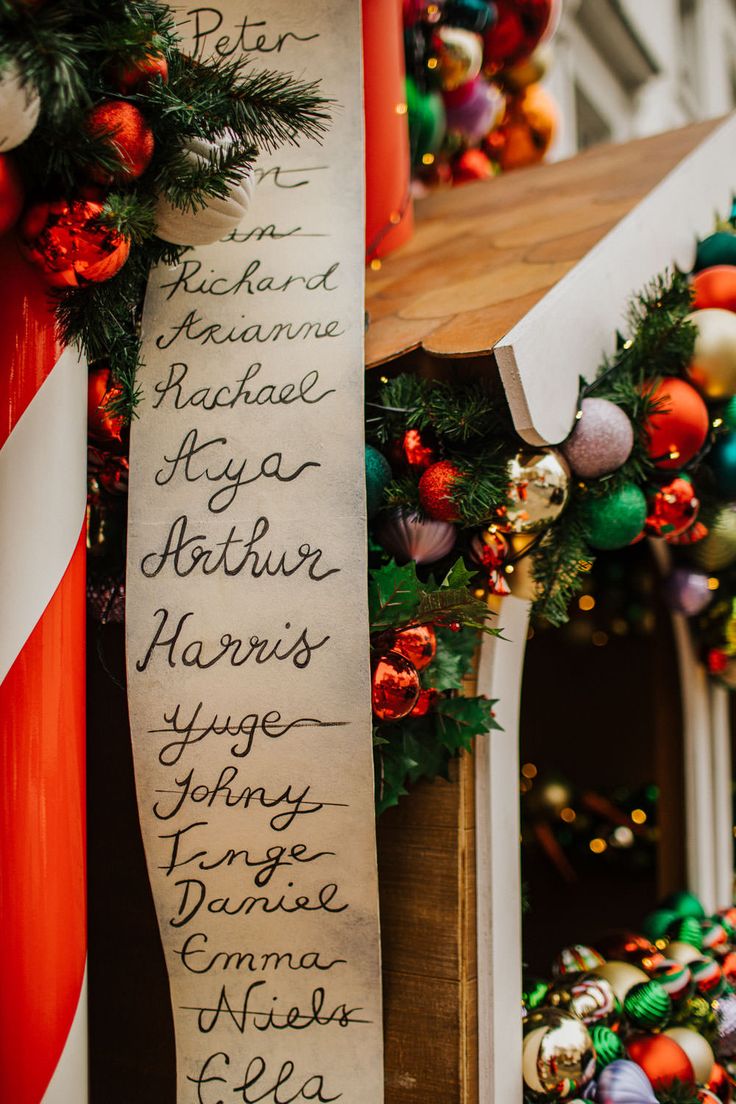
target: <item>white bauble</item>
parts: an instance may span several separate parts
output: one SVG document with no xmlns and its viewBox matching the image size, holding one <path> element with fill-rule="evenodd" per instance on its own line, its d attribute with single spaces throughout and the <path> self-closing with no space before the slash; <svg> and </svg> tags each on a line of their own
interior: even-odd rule
<svg viewBox="0 0 736 1104">
<path fill-rule="evenodd" d="M 7 152 L 24 142 L 31 134 L 38 120 L 41 104 L 36 87 L 29 81 L 23 82 L 21 69 L 15 61 L 10 61 L 0 73 L 0 152 Z"/>
<path fill-rule="evenodd" d="M 241 174 L 239 182 L 231 187 L 226 197 L 208 199 L 205 206 L 194 212 L 190 210 L 183 211 L 171 204 L 163 197 L 158 198 L 155 212 L 156 224 L 156 234 L 165 241 L 178 245 L 204 245 L 216 242 L 238 226 L 248 211 L 255 189 L 255 174 L 251 168 Z M 217 149 L 217 144 L 200 139 L 192 139 L 187 143 L 186 158 L 205 164 L 210 161 L 213 150 Z"/>
</svg>

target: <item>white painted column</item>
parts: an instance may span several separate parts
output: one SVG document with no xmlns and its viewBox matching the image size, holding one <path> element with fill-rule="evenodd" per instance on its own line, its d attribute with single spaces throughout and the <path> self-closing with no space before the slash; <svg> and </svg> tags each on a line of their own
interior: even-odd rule
<svg viewBox="0 0 736 1104">
<path fill-rule="evenodd" d="M 729 710 L 729 692 L 725 687 L 712 683 L 710 687 L 710 728 L 713 776 L 713 813 L 715 868 L 715 890 L 717 907 L 725 907 L 731 904 L 733 897 L 733 840 L 731 740 Z"/>
<path fill-rule="evenodd" d="M 499 700 L 495 716 L 504 731 L 495 731 L 477 741 L 475 753 L 476 786 L 479 1087 L 479 1104 L 521 1104 L 523 1091 L 521 1075 L 522 1041 L 521 997 L 522 975 L 519 767 L 519 711 L 530 602 L 510 596 L 500 601 L 497 623 L 503 628 L 505 640 L 484 637 L 478 669 L 477 692 Z"/>
</svg>

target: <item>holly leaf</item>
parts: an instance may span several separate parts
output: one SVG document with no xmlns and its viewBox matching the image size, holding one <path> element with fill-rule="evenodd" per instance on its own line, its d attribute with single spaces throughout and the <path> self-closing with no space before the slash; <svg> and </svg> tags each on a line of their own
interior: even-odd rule
<svg viewBox="0 0 736 1104">
<path fill-rule="evenodd" d="M 466 587 L 447 587 L 443 585 L 438 590 L 422 590 L 417 620 L 427 622 L 436 621 L 443 625 L 455 621 L 465 626 L 483 631 L 490 635 L 500 636 L 502 630 L 488 627 L 487 622 L 493 613 L 483 600 L 474 597 Z"/>
<path fill-rule="evenodd" d="M 438 647 L 434 658 L 430 664 L 419 673 L 423 688 L 433 688 L 439 691 L 459 690 L 467 667 L 467 661 L 463 653 L 455 653 L 441 645 L 438 640 Z"/>
<path fill-rule="evenodd" d="M 478 697 L 459 697 L 450 699 L 438 699 L 435 706 L 435 714 L 438 737 L 444 747 L 454 755 L 463 750 L 472 750 L 472 742 L 475 737 L 501 728 L 492 715 L 495 701 Z"/>
<path fill-rule="evenodd" d="M 386 809 L 398 804 L 399 798 L 407 793 L 405 784 L 408 774 L 417 765 L 405 749 L 403 739 L 389 736 L 376 753 L 376 812 L 379 817 Z"/>
<path fill-rule="evenodd" d="M 453 589 L 463 588 L 467 589 L 477 574 L 477 569 L 473 571 L 468 570 L 462 558 L 459 558 L 451 568 L 441 583 L 441 587 Z"/>
<path fill-rule="evenodd" d="M 401 566 L 392 560 L 387 564 L 370 572 L 369 579 L 369 609 L 371 632 L 382 632 L 390 629 L 403 627 L 410 623 L 414 623 L 419 611 L 422 597 L 421 586 L 416 574 L 416 566 L 413 561 Z"/>
</svg>

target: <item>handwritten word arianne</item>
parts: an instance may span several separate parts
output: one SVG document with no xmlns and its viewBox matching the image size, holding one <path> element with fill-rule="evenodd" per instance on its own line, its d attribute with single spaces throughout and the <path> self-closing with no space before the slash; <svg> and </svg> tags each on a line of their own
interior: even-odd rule
<svg viewBox="0 0 736 1104">
<path fill-rule="evenodd" d="M 136 670 L 143 673 L 161 648 L 171 669 L 179 665 L 189 668 L 208 669 L 223 661 L 239 668 L 251 660 L 260 665 L 272 661 L 285 662 L 290 660 L 295 667 L 303 669 L 308 666 L 315 651 L 322 647 L 331 638 L 327 634 L 319 640 L 309 640 L 309 628 L 304 626 L 290 642 L 279 636 L 274 642 L 269 638 L 252 635 L 247 639 L 224 632 L 217 643 L 196 638 L 187 641 L 184 632 L 185 625 L 194 615 L 194 611 L 188 611 L 180 616 L 170 636 L 165 636 L 169 618 L 169 610 L 162 607 L 153 612 L 159 621 L 145 655 L 136 661 Z M 292 630 L 291 622 L 286 622 L 284 628 L 288 631 Z"/>
<path fill-rule="evenodd" d="M 174 886 L 181 889 L 180 899 L 176 914 L 169 919 L 170 926 L 177 928 L 185 926 L 203 909 L 210 914 L 220 914 L 228 916 L 249 915 L 255 911 L 271 914 L 281 912 L 289 914 L 322 911 L 330 913 L 341 913 L 350 907 L 348 903 L 332 905 L 340 887 L 335 883 L 323 884 L 315 893 L 305 894 L 285 892 L 276 897 L 247 895 L 240 898 L 210 896 L 209 888 L 203 880 L 195 878 L 187 878 L 175 881 Z M 295 883 L 287 882 L 288 889 L 293 891 Z"/>
<path fill-rule="evenodd" d="M 223 13 L 215 6 L 201 6 L 188 10 L 186 14 L 194 19 L 192 55 L 196 58 L 211 53 L 223 58 L 231 56 L 239 51 L 246 53 L 279 54 L 287 42 L 302 43 L 311 42 L 319 37 L 318 31 L 308 35 L 300 35 L 293 31 L 276 31 L 269 28 L 266 20 L 255 20 L 245 15 L 240 22 L 235 23 L 232 34 L 222 34 L 211 43 L 207 40 L 218 34 L 223 22 Z"/>
<path fill-rule="evenodd" d="M 190 407 L 208 411 L 223 409 L 234 409 L 239 406 L 290 405 L 298 401 L 311 405 L 321 402 L 327 396 L 335 393 L 335 388 L 329 388 L 316 395 L 311 394 L 319 382 L 319 372 L 316 368 L 306 372 L 298 381 L 277 384 L 261 383 L 256 387 L 249 386 L 262 369 L 262 363 L 256 362 L 249 365 L 244 374 L 233 383 L 184 389 L 189 369 L 188 364 L 176 361 L 170 365 L 168 379 L 155 382 L 153 389 L 158 396 L 152 404 L 154 410 L 168 404 L 178 411 Z"/>
<path fill-rule="evenodd" d="M 343 1093 L 327 1089 L 324 1075 L 300 1073 L 295 1079 L 296 1065 L 291 1059 L 282 1062 L 277 1074 L 270 1070 L 267 1060 L 259 1055 L 250 1060 L 244 1072 L 242 1083 L 232 1085 L 229 1078 L 213 1071 L 230 1067 L 230 1057 L 224 1050 L 208 1055 L 196 1077 L 187 1074 L 187 1080 L 197 1087 L 197 1104 L 224 1104 L 219 1094 L 226 1090 L 231 1099 L 242 1104 L 295 1104 L 302 1101 L 311 1101 L 320 1104 L 329 1104 L 342 1098 Z M 203 1086 L 219 1084 L 224 1085 L 227 1089 L 215 1088 L 203 1096 Z"/>
<path fill-rule="evenodd" d="M 195 483 L 202 479 L 210 483 L 225 483 L 208 498 L 208 507 L 213 514 L 222 512 L 232 505 L 241 487 L 252 484 L 263 478 L 270 478 L 282 483 L 294 482 L 305 470 L 322 466 L 318 461 L 306 460 L 290 471 L 282 472 L 283 454 L 279 451 L 271 452 L 260 460 L 253 474 L 245 476 L 249 459 L 227 455 L 223 458 L 219 454 L 228 444 L 227 437 L 216 437 L 203 440 L 200 444 L 198 428 L 187 430 L 175 454 L 162 456 L 166 466 L 157 471 L 154 478 L 157 485 L 164 486 L 171 482 L 180 470 L 186 483 Z"/>
<path fill-rule="evenodd" d="M 311 950 L 302 952 L 284 951 L 264 951 L 257 954 L 251 951 L 229 951 L 221 950 L 210 952 L 206 946 L 209 942 L 206 932 L 195 932 L 188 935 L 179 949 L 173 952 L 180 958 L 184 967 L 188 972 L 196 974 L 205 974 L 215 970 L 255 973 L 276 972 L 283 966 L 287 971 L 316 970 L 323 972 L 329 971 L 340 965 L 347 965 L 347 960 L 342 957 L 323 962 L 320 952 Z M 200 964 L 194 965 L 197 958 Z"/>
<path fill-rule="evenodd" d="M 307 291 L 335 292 L 339 285 L 329 282 L 339 268 L 339 262 L 334 262 L 325 271 L 310 275 L 290 274 L 284 277 L 277 277 L 271 274 L 259 274 L 262 266 L 262 260 L 254 259 L 246 264 L 239 277 L 233 279 L 222 275 L 215 275 L 215 269 L 209 268 L 210 277 L 201 275 L 203 267 L 201 260 L 187 259 L 181 262 L 174 271 L 174 279 L 160 285 L 161 290 L 168 291 L 165 299 L 170 300 L 179 292 L 191 294 L 221 296 L 236 295 L 242 292 L 248 295 L 269 292 L 284 292 L 294 287 L 300 287 Z"/>
<path fill-rule="evenodd" d="M 190 311 L 181 322 L 171 326 L 171 336 L 166 338 L 164 334 L 157 336 L 155 343 L 157 348 L 164 350 L 170 348 L 181 338 L 204 346 L 209 344 L 220 345 L 231 343 L 248 344 L 254 342 L 258 344 L 275 343 L 283 339 L 289 342 L 340 338 L 346 331 L 340 328 L 340 320 L 318 321 L 282 321 L 271 323 L 249 323 L 240 329 L 236 324 L 227 329 L 219 323 L 206 322 L 196 311 Z"/>
</svg>

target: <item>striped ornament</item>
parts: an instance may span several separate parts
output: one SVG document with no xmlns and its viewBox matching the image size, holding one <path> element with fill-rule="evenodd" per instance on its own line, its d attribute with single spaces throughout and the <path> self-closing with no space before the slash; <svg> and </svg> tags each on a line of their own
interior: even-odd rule
<svg viewBox="0 0 736 1104">
<path fill-rule="evenodd" d="M 2 731 L 0 828 L 0 1100 L 15 1104 L 84 1104 L 87 1099 L 85 867 L 85 560 L 86 370 L 76 353 L 61 348 L 55 340 L 53 315 L 38 275 L 20 260 L 15 242 L 8 236 L 0 242 L 0 506 L 0 611 L 0 727 Z"/>
<path fill-rule="evenodd" d="M 624 1002 L 624 1015 L 632 1026 L 642 1029 L 655 1030 L 664 1026 L 669 1020 L 671 1013 L 671 1001 L 669 995 L 658 981 L 650 980 L 633 986 L 626 995 Z"/>
</svg>

